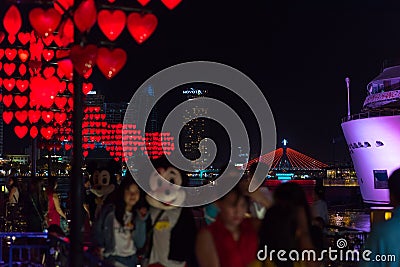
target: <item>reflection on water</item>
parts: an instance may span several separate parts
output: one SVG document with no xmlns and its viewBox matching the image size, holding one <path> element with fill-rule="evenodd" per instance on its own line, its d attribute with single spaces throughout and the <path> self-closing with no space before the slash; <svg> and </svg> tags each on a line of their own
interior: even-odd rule
<svg viewBox="0 0 400 267">
<path fill-rule="evenodd" d="M 332 225 L 351 228 L 359 230 L 366 232 L 370 232 L 370 215 L 368 212 L 362 211 L 334 211 L 334 210 L 329 212 L 329 215 L 330 225 Z"/>
</svg>

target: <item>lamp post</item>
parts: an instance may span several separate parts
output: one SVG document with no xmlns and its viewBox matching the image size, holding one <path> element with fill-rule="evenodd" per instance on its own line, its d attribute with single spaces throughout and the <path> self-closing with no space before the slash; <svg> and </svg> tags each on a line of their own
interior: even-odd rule
<svg viewBox="0 0 400 267">
<path fill-rule="evenodd" d="M 347 117 L 349 120 L 350 116 L 350 78 L 348 77 L 346 77 L 345 80 L 347 87 L 347 112 L 348 110 Z"/>
</svg>

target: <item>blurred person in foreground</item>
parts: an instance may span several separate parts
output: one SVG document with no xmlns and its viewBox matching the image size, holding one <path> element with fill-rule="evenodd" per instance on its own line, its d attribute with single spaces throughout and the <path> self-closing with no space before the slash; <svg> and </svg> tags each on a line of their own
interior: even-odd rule
<svg viewBox="0 0 400 267">
<path fill-rule="evenodd" d="M 215 202 L 219 211 L 215 221 L 207 227 L 200 231 L 197 237 L 196 246 L 196 256 L 200 267 L 228 267 L 232 266 L 239 267 L 245 267 L 255 260 L 258 247 L 258 237 L 257 233 L 260 222 L 257 218 L 249 218 L 247 212 L 249 208 L 249 204 L 250 198 L 257 199 L 259 203 L 269 203 L 265 200 L 262 200 L 262 196 L 258 190 L 250 194 L 248 191 L 249 180 L 244 179 L 224 196 Z M 231 168 L 227 174 L 231 176 L 240 175 L 239 171 Z"/>
<path fill-rule="evenodd" d="M 377 223 L 372 226 L 372 230 L 365 246 L 363 254 L 369 258 L 370 260 L 362 258 L 361 266 L 364 267 L 370 266 L 377 267 L 396 267 L 400 266 L 400 169 L 396 169 L 389 177 L 388 184 L 391 204 L 394 208 L 391 219 L 386 221 Z M 389 261 L 383 261 L 383 255 L 387 260 L 389 255 L 393 258 Z"/>
</svg>

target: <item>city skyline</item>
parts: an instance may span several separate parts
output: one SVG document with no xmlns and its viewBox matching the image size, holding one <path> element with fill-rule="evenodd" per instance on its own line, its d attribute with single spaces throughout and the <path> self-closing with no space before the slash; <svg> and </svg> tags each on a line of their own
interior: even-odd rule
<svg viewBox="0 0 400 267">
<path fill-rule="evenodd" d="M 378 74 L 385 59 L 398 57 L 399 38 L 391 33 L 395 31 L 396 19 L 396 12 L 400 7 L 400 3 L 385 3 L 368 1 L 363 5 L 338 1 L 329 5 L 312 1 L 301 3 L 293 1 L 281 1 L 277 3 L 267 3 L 256 1 L 250 1 L 245 3 L 233 3 L 225 1 L 193 1 L 189 3 L 182 1 L 172 15 L 159 3 L 150 3 L 149 8 L 154 9 L 163 22 L 147 42 L 140 46 L 132 42 L 126 42 L 129 33 L 125 33 L 116 41 L 128 51 L 128 64 L 110 83 L 95 69 L 90 81 L 95 83 L 95 88 L 104 92 L 109 102 L 123 102 L 129 100 L 138 86 L 156 72 L 175 64 L 195 60 L 210 60 L 230 65 L 244 72 L 260 87 L 271 106 L 276 122 L 278 136 L 277 141 L 287 138 L 293 147 L 326 162 L 334 160 L 350 160 L 340 126 L 341 120 L 347 113 L 345 77 L 349 76 L 351 80 L 351 89 L 350 96 L 352 113 L 359 112 L 366 95 L 366 85 Z M 5 140 L 5 151 L 12 149 L 16 139 Z M 14 133 L 5 126 L 5 136 L 9 137 Z M 386 39 L 373 38 L 377 30 Z M 186 25 L 182 27 L 183 20 Z"/>
</svg>

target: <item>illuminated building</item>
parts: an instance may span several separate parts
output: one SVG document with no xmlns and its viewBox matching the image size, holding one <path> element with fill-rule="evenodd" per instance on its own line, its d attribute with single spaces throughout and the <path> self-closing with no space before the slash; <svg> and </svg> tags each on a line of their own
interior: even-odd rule
<svg viewBox="0 0 400 267">
<path fill-rule="evenodd" d="M 358 114 L 354 114 L 344 118 L 341 124 L 358 179 L 363 199 L 365 203 L 389 204 L 388 178 L 394 170 L 400 167 L 400 66 L 398 61 L 391 65 L 386 63 L 382 72 L 367 85 L 367 96 L 364 102 L 362 112 Z"/>
<path fill-rule="evenodd" d="M 184 127 L 182 131 L 181 141 L 183 145 L 183 155 L 187 158 L 194 161 L 194 167 L 199 170 L 201 170 L 205 168 L 211 163 L 210 160 L 209 154 L 207 150 L 207 140 L 204 140 L 200 146 L 200 141 L 206 137 L 208 133 L 208 128 L 205 117 L 200 117 L 207 115 L 208 108 L 199 104 L 194 107 L 190 109 L 185 110 L 183 117 L 184 121 L 189 121 Z M 206 89 L 184 88 L 182 93 L 187 100 L 204 97 L 208 94 L 208 90 Z M 198 159 L 202 153 L 204 156 L 203 160 Z"/>
</svg>

